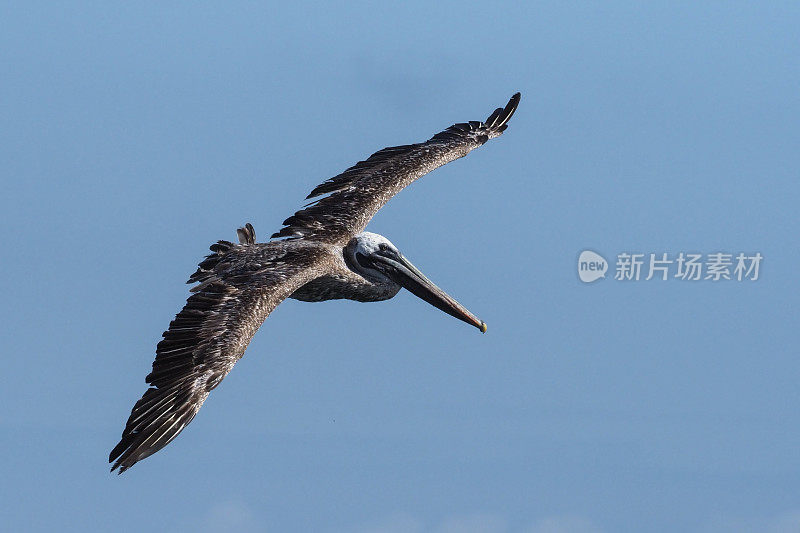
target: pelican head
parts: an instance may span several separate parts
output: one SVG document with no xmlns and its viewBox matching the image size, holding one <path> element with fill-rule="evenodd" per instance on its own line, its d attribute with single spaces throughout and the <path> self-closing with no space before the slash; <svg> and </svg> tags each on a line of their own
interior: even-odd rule
<svg viewBox="0 0 800 533">
<path fill-rule="evenodd" d="M 345 256 L 351 268 L 365 278 L 375 283 L 388 284 L 405 288 L 418 297 L 452 316 L 474 326 L 484 333 L 488 330 L 486 324 L 432 282 L 407 259 L 400 252 L 385 236 L 369 232 L 361 232 L 352 238 L 345 249 Z"/>
</svg>

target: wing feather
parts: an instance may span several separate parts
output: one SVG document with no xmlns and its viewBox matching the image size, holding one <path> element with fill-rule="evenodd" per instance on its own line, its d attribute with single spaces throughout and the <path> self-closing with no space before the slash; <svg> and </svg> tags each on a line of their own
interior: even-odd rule
<svg viewBox="0 0 800 533">
<path fill-rule="evenodd" d="M 385 148 L 316 187 L 307 198 L 311 199 L 326 195 L 314 201 L 284 221 L 284 227 L 271 237 L 301 238 L 333 243 L 344 244 L 355 234 L 363 231 L 369 221 L 388 200 L 413 181 L 433 170 L 468 153 L 493 138 L 502 134 L 520 102 L 520 93 L 515 93 L 504 108 L 498 108 L 483 122 L 474 121 L 456 124 L 437 134 L 427 141 L 422 143 Z"/>
<path fill-rule="evenodd" d="M 276 306 L 298 288 L 315 276 L 314 266 L 324 257 L 322 249 L 314 244 L 276 242 L 254 244 L 254 230 L 248 225 L 239 232 L 242 244 L 220 241 L 211 247 L 212 253 L 203 260 L 189 281 L 199 283 L 158 344 L 152 370 L 145 380 L 151 385 L 133 407 L 120 441 L 110 454 L 109 460 L 120 473 L 167 445 L 190 423 L 210 393 L 230 371 L 243 354 L 252 337 L 263 321 Z"/>
</svg>

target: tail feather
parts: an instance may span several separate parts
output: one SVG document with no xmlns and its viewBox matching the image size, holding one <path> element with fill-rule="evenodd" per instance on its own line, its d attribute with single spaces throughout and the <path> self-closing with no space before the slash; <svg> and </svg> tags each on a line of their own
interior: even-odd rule
<svg viewBox="0 0 800 533">
<path fill-rule="evenodd" d="M 206 282 L 214 278 L 214 270 L 226 254 L 237 245 L 229 241 L 221 240 L 209 246 L 212 253 L 205 257 L 198 267 L 197 271 L 191 275 L 187 283 Z M 251 223 L 246 223 L 245 226 L 237 229 L 237 234 L 240 245 L 251 245 L 256 243 L 256 236 L 254 228 Z"/>
<path fill-rule="evenodd" d="M 252 225 L 248 222 L 244 227 L 237 229 L 237 233 L 239 241 L 239 243 L 244 245 L 249 244 L 255 244 L 256 240 L 255 230 Z"/>
</svg>

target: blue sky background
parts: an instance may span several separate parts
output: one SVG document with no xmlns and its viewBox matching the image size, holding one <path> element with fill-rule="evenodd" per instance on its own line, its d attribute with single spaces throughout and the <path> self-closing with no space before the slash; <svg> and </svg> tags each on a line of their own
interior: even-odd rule
<svg viewBox="0 0 800 533">
<path fill-rule="evenodd" d="M 0 389 L 0 501 L 8 530 L 435 532 L 796 531 L 800 526 L 800 364 L 797 328 L 800 136 L 800 10 L 795 3 L 561 3 L 482 4 L 413 2 L 389 7 L 366 2 L 328 8 L 312 3 L 83 3 L 19 2 L 0 6 L 0 235 L 3 245 L 3 385 Z M 380 304 L 285 302 L 270 316 L 241 361 L 178 440 L 120 477 L 109 474 L 106 460 L 144 383 L 161 333 L 187 297 L 185 281 L 214 240 L 235 238 L 234 228 L 250 220 L 263 240 L 300 206 L 312 187 L 382 147 L 421 141 L 454 122 L 484 118 L 518 89 L 524 98 L 505 135 L 410 187 L 379 213 L 369 228 L 389 237 L 419 268 L 490 324 L 485 336 L 405 293 Z M 618 252 L 761 252 L 764 260 L 758 282 L 579 282 L 575 258 L 586 247 L 612 258 Z"/>
</svg>

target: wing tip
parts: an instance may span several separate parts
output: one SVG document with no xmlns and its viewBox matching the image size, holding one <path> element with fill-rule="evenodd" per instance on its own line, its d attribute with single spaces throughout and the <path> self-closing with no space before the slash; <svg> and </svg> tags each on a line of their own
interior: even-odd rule
<svg viewBox="0 0 800 533">
<path fill-rule="evenodd" d="M 508 122 L 514 114 L 521 100 L 521 92 L 517 92 L 512 95 L 507 104 L 502 108 L 498 108 L 489 116 L 485 122 L 486 126 L 501 132 L 505 130 Z"/>
<path fill-rule="evenodd" d="M 160 416 L 138 433 L 129 432 L 127 427 L 120 442 L 112 451 L 109 457 L 109 464 L 116 459 L 110 470 L 111 474 L 118 468 L 117 474 L 121 474 L 142 460 L 161 450 L 183 431 L 192 420 L 196 412 L 192 403 L 178 407 L 168 418 Z"/>
<path fill-rule="evenodd" d="M 133 464 L 127 465 L 123 464 L 123 455 L 130 443 L 128 443 L 124 437 L 110 453 L 108 462 L 113 464 L 110 469 L 110 474 L 115 472 L 119 475 L 126 471 Z"/>
</svg>

